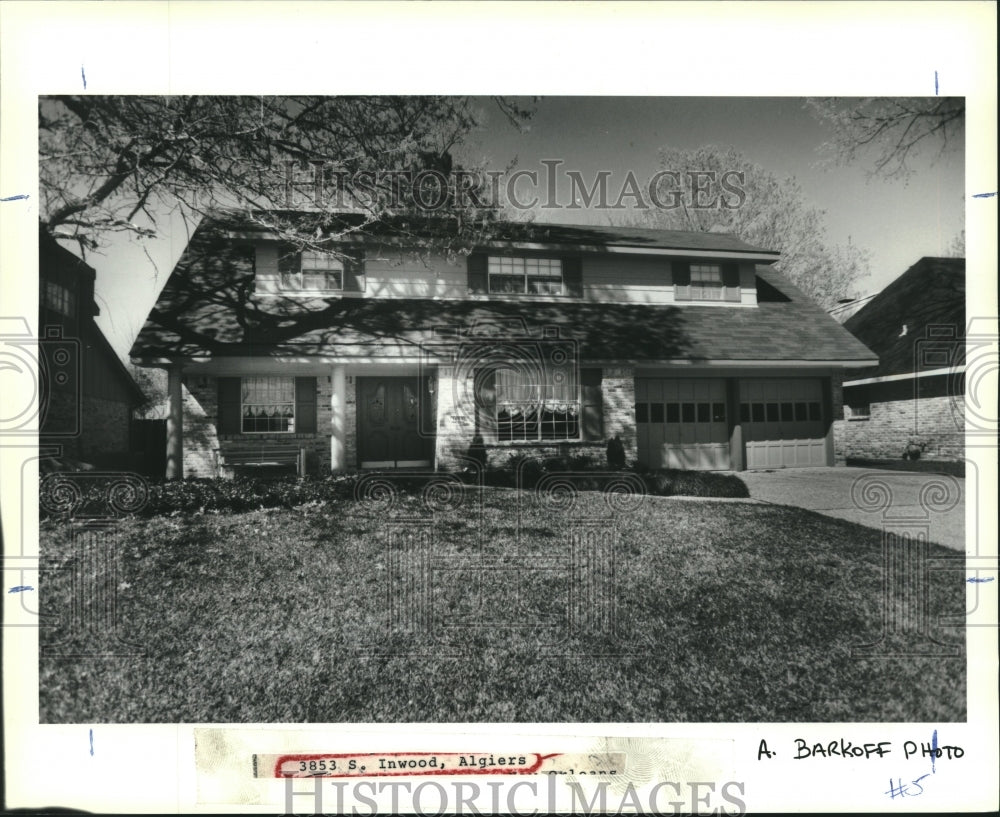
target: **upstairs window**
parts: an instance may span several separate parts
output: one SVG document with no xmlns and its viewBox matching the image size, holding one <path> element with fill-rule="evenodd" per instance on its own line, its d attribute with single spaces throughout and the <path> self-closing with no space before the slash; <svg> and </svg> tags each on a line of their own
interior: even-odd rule
<svg viewBox="0 0 1000 817">
<path fill-rule="evenodd" d="M 562 261 L 556 258 L 490 256 L 488 259 L 489 293 L 506 294 L 553 295 L 564 295 L 564 287 Z"/>
<path fill-rule="evenodd" d="M 723 287 L 722 266 L 718 264 L 693 264 L 690 267 L 691 295 L 692 300 L 723 300 Z"/>
<path fill-rule="evenodd" d="M 75 296 L 71 289 L 53 282 L 46 282 L 44 294 L 44 302 L 47 307 L 68 317 L 73 317 L 75 313 Z"/>
<path fill-rule="evenodd" d="M 280 286 L 282 291 L 299 293 L 339 292 L 343 290 L 344 282 L 344 264 L 342 259 L 327 253 L 312 251 L 303 251 L 300 256 L 299 270 L 282 271 L 280 275 Z"/>
<path fill-rule="evenodd" d="M 243 433 L 278 433 L 295 431 L 295 379 L 291 377 L 248 377 L 241 380 L 241 429 Z"/>
</svg>

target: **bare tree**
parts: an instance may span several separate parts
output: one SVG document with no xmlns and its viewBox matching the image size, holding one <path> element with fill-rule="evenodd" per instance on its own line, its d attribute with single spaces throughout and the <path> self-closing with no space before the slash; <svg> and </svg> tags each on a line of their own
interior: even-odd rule
<svg viewBox="0 0 1000 817">
<path fill-rule="evenodd" d="M 806 101 L 807 107 L 817 119 L 832 128 L 832 138 L 822 148 L 838 164 L 850 164 L 860 161 L 870 162 L 867 168 L 868 175 L 892 179 L 906 179 L 912 171 L 907 161 L 925 150 L 934 151 L 934 160 L 947 151 L 962 148 L 965 122 L 965 98 L 943 97 L 904 97 L 900 98 L 813 98 Z"/>
<path fill-rule="evenodd" d="M 638 220 L 648 226 L 679 230 L 728 232 L 750 244 L 781 253 L 781 259 L 775 266 L 818 303 L 829 308 L 845 297 L 853 297 L 856 280 L 868 274 L 869 253 L 854 244 L 835 246 L 826 242 L 825 212 L 808 204 L 799 184 L 793 177 L 782 178 L 752 162 L 732 147 L 705 146 L 694 150 L 663 148 L 658 155 L 661 174 L 657 180 L 657 198 L 661 206 L 646 211 Z"/>
<path fill-rule="evenodd" d="M 39 108 L 40 178 L 43 227 L 56 237 L 77 240 L 83 248 L 95 248 L 113 232 L 153 237 L 166 213 L 177 209 L 194 220 L 219 207 L 235 208 L 285 239 L 328 249 L 347 227 L 332 235 L 329 214 L 346 209 L 362 215 L 348 228 L 356 230 L 385 219 L 395 219 L 397 227 L 404 230 L 407 216 L 418 214 L 449 222 L 446 232 L 453 240 L 480 228 L 498 215 L 495 203 L 483 198 L 482 181 L 471 169 L 453 166 L 453 150 L 483 121 L 484 109 L 469 97 L 376 96 L 372 97 L 63 96 L 41 98 Z M 526 107 L 505 98 L 491 99 L 503 119 L 519 128 L 532 114 Z M 464 188 L 448 184 L 464 169 Z M 298 218 L 288 218 L 289 210 L 299 210 Z"/>
</svg>

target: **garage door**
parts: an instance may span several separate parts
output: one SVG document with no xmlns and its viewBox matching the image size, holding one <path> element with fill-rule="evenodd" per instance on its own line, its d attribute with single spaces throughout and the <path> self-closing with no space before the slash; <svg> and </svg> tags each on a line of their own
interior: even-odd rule
<svg viewBox="0 0 1000 817">
<path fill-rule="evenodd" d="M 684 379 L 636 378 L 636 413 L 638 456 L 641 463 L 651 468 L 673 468 L 707 470 L 726 470 L 730 468 L 729 433 L 726 412 L 726 382 L 720 378 L 690 378 Z"/>
<path fill-rule="evenodd" d="M 822 383 L 819 378 L 783 378 L 779 379 L 740 379 L 740 416 L 746 452 L 746 468 L 751 469 L 829 465 L 826 444 L 827 424 L 824 420 Z"/>
</svg>

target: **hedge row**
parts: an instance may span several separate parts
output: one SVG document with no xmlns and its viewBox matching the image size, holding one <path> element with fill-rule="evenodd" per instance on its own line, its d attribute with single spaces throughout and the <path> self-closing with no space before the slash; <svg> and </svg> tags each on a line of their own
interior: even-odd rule
<svg viewBox="0 0 1000 817">
<path fill-rule="evenodd" d="M 147 516 L 213 511 L 241 512 L 266 508 L 293 507 L 314 501 L 351 500 L 367 495 L 366 485 L 358 483 L 374 479 L 371 474 L 299 479 L 288 477 L 270 480 L 246 478 L 222 479 L 196 479 L 154 483 L 111 477 L 95 480 L 82 473 L 49 474 L 41 483 L 40 510 L 43 517 L 98 518 L 132 515 Z M 489 468 L 481 479 L 489 487 L 518 487 L 529 490 L 556 490 L 562 485 L 581 491 L 613 490 L 662 496 L 749 497 L 746 485 L 735 475 L 693 471 L 669 470 L 639 472 L 633 469 L 613 471 L 559 458 L 545 461 L 519 459 L 502 468 Z M 420 494 L 431 477 L 388 472 L 378 476 L 402 493 Z M 448 475 L 472 486 L 481 482 L 477 471 Z"/>
</svg>

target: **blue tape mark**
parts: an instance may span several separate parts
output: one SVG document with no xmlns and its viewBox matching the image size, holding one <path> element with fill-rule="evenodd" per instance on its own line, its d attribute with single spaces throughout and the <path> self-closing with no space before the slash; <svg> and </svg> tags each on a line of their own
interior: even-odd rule
<svg viewBox="0 0 1000 817">
<path fill-rule="evenodd" d="M 967 579 L 967 583 L 986 583 L 994 581 L 994 577 L 974 577 Z"/>
<path fill-rule="evenodd" d="M 935 95 L 939 95 L 939 81 L 938 72 L 936 69 L 934 73 L 935 83 Z"/>
<path fill-rule="evenodd" d="M 995 191 L 993 192 L 983 193 L 977 194 L 973 194 L 972 197 L 977 198 L 989 198 L 997 196 L 997 192 Z"/>
<path fill-rule="evenodd" d="M 81 63 L 81 74 L 84 90 L 86 90 L 87 86 L 86 76 L 85 74 L 84 67 Z"/>
<path fill-rule="evenodd" d="M 933 733 L 932 740 L 932 752 L 931 756 L 932 762 L 932 773 L 936 773 L 935 764 L 935 758 L 936 752 L 938 745 L 937 735 L 938 735 L 936 728 Z"/>
<path fill-rule="evenodd" d="M 6 202 L 7 201 L 25 200 L 31 197 L 27 194 L 19 194 L 17 195 L 0 198 L 0 201 Z"/>
<path fill-rule="evenodd" d="M 90 754 L 93 758 L 94 754 L 94 742 L 93 729 L 89 729 L 90 750 Z"/>
<path fill-rule="evenodd" d="M 33 591 L 34 589 L 32 586 L 25 585 L 21 586 L 17 586 L 13 587 L 8 590 L 8 594 L 10 594 L 27 591 Z"/>
</svg>

